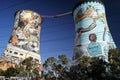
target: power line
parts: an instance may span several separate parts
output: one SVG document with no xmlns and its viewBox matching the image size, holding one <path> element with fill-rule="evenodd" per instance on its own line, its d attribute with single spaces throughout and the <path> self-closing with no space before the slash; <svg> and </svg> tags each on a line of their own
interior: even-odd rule
<svg viewBox="0 0 120 80">
<path fill-rule="evenodd" d="M 44 36 L 49 35 L 51 34 L 49 33 L 55 34 L 57 31 L 57 33 L 67 31 L 65 30 L 69 31 L 73 31 L 74 30 L 70 27 L 68 28 L 66 30 L 66 28 L 62 30 L 58 29 L 60 30 L 48 31 L 47 30 L 47 35 L 44 31 L 45 34 L 44 33 L 43 35 L 41 31 L 40 36 L 43 36 L 44 35 Z M 0 37 L 4 38 L 10 38 L 11 35 L 8 36 L 8 34 L 3 34 L 5 35 L 0 35 Z M 12 34 L 12 33 L 11 32 L 11 34 Z M 1 38 L 0 39 L 1 41 Z"/>
<path fill-rule="evenodd" d="M 51 15 L 42 15 L 43 18 L 55 18 L 68 15 L 72 14 L 72 11 L 68 11 L 68 12 L 63 13 L 50 16 Z M 27 0 L 25 1 L 11 5 L 7 7 L 0 9 L 0 11 L 3 11 L 7 9 L 21 5 L 29 2 L 33 0 Z M 111 16 L 113 14 L 108 14 L 108 16 Z M 118 12 L 117 15 L 119 15 Z"/>
<path fill-rule="evenodd" d="M 62 48 L 64 49 L 59 49 L 48 51 L 46 51 L 50 53 L 55 52 L 59 52 L 70 51 L 71 49 L 72 48 Z M 45 48 L 44 50 L 46 50 Z M 43 49 L 42 48 L 42 50 L 43 50 Z M 74 49 L 72 49 L 72 50 L 73 50 Z"/>
<path fill-rule="evenodd" d="M 66 37 L 58 38 L 52 39 L 42 40 L 40 41 L 41 43 L 46 42 L 44 43 L 49 42 L 55 41 L 53 42 L 57 41 L 61 41 L 66 39 L 70 39 L 74 37 L 75 36 L 70 36 Z"/>
<path fill-rule="evenodd" d="M 62 32 L 66 30 L 66 28 L 68 32 L 68 30 L 73 30 L 73 27 L 67 27 L 65 28 L 64 26 L 64 29 L 60 30 L 62 29 L 51 31 L 47 31 L 47 33 L 56 32 Z M 59 25 L 60 26 L 62 26 L 60 27 L 67 25 L 65 26 L 72 25 L 72 23 L 64 23 Z M 43 27 L 44 29 L 53 28 L 55 27 L 55 29 L 58 25 L 54 25 L 54 27 L 52 26 L 53 27 L 48 26 L 50 27 Z M 7 33 L 6 36 L 4 35 L 6 34 L 2 35 L 4 34 L 0 35 L 0 37 L 6 37 L 9 35 Z M 12 30 L 10 30 L 11 35 L 12 34 Z M 6 32 L 8 32 L 8 30 L 3 31 Z M 7 27 L 6 26 L 6 28 L 7 28 Z M 41 28 L 41 30 L 42 30 L 42 29 Z M 41 34 L 41 33 L 40 32 L 40 34 Z"/>
<path fill-rule="evenodd" d="M 70 39 L 76 36 L 66 36 L 68 37 L 57 38 L 53 39 L 41 40 L 40 39 L 40 43 L 43 43 L 46 42 L 44 43 L 49 42 L 55 41 L 53 42 L 58 41 L 60 41 Z M 97 33 L 103 33 L 101 32 L 96 33 L 99 35 L 102 35 Z M 87 37 L 87 36 L 86 35 L 86 37 Z"/>
<path fill-rule="evenodd" d="M 72 11 L 68 11 L 70 12 L 67 12 L 60 14 L 49 16 L 46 15 L 45 17 L 44 15 L 41 17 L 46 18 L 55 18 L 64 16 L 72 14 Z"/>
<path fill-rule="evenodd" d="M 65 37 L 53 39 L 45 40 L 41 41 L 40 39 L 41 42 L 52 41 L 60 40 L 70 38 L 76 37 L 74 36 L 70 36 L 66 37 L 65 35 Z M 95 33 L 98 35 L 102 35 L 100 34 L 104 32 L 102 31 Z M 62 32 L 64 30 L 60 31 L 62 30 L 59 30 L 55 32 Z M 7 37 L 5 36 L 0 36 L 3 37 Z M 68 29 L 66 30 L 70 30 L 72 29 Z M 65 29 L 64 31 L 66 31 Z M 116 34 L 117 34 L 117 33 L 116 32 Z M 46 34 L 45 33 L 45 35 L 46 35 Z M 83 35 L 84 35 L 84 34 L 83 33 Z M 89 36 L 89 35 L 88 34 L 88 36 Z M 86 37 L 87 37 L 87 36 L 86 35 Z"/>
<path fill-rule="evenodd" d="M 50 28 L 62 26 L 67 25 L 71 24 L 69 25 L 75 24 L 71 22 L 63 22 L 59 24 L 47 25 L 42 25 L 41 23 L 40 27 L 43 28 Z M 4 25 L 5 26 L 0 28 L 6 29 L 7 29 L 9 28 Z M 14 27 L 11 29 L 10 29 L 11 31 Z M 0 29 L 0 30 L 1 30 L 2 29 Z"/>
<path fill-rule="evenodd" d="M 3 11 L 10 8 L 18 6 L 29 2 L 33 0 L 27 0 L 19 3 L 14 4 L 4 8 L 0 9 L 0 11 Z"/>
<path fill-rule="evenodd" d="M 55 18 L 64 16 L 72 14 L 72 11 L 67 12 L 63 13 L 50 16 L 46 15 L 43 15 L 42 18 Z M 7 7 L 0 9 L 0 11 L 3 11 L 7 9 L 21 5 L 29 2 L 33 0 L 28 1 L 30 0 L 27 0 L 25 1 L 11 5 Z"/>
<path fill-rule="evenodd" d="M 52 39 L 42 40 L 40 40 L 40 43 L 49 42 L 55 41 L 54 42 L 56 41 L 60 41 L 72 38 L 75 36 L 66 36 L 68 37 L 64 36 L 66 37 Z M 6 42 L 7 42 L 7 41 L 6 40 Z"/>
</svg>

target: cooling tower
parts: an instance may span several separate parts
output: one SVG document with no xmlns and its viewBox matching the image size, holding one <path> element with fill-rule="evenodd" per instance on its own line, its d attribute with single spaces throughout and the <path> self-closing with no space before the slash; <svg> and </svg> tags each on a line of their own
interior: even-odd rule
<svg viewBox="0 0 120 80">
<path fill-rule="evenodd" d="M 81 56 L 89 56 L 93 57 L 98 56 L 104 56 L 106 58 L 108 57 L 108 53 L 109 49 L 114 48 L 116 48 L 116 45 L 115 45 L 108 26 L 105 13 L 105 8 L 102 0 L 80 0 L 78 4 L 74 7 L 73 11 L 73 15 L 75 24 L 75 33 L 76 31 L 75 45 L 73 55 L 73 59 L 76 59 L 80 57 Z"/>
<path fill-rule="evenodd" d="M 35 60 L 41 64 L 40 51 L 40 29 L 41 29 L 40 25 L 42 20 L 40 15 L 37 13 L 33 11 L 29 10 L 20 10 L 16 12 L 15 15 L 15 20 L 13 29 L 12 34 L 9 41 L 6 49 L 4 53 L 4 57 L 7 57 L 5 58 L 7 61 L 11 61 L 13 63 L 18 63 L 26 58 L 31 57 Z"/>
</svg>

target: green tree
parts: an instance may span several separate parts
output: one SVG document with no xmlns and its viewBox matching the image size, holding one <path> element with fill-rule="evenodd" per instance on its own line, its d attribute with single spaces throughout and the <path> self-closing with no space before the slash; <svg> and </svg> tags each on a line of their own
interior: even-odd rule
<svg viewBox="0 0 120 80">
<path fill-rule="evenodd" d="M 108 66 L 108 62 L 107 62 L 103 59 L 98 58 L 100 57 L 94 57 L 96 58 L 91 58 L 92 60 L 90 63 L 90 64 L 89 68 L 91 72 L 87 74 L 89 74 L 89 77 L 93 76 L 91 77 L 95 80 L 107 80 L 108 72 L 107 70 L 109 65 Z M 96 74 L 97 74 L 97 75 L 96 76 Z"/>
<path fill-rule="evenodd" d="M 79 58 L 78 59 L 73 61 L 73 64 L 70 68 L 70 74 L 71 80 L 83 80 L 81 79 L 85 80 L 86 80 L 86 79 L 88 76 L 88 72 L 90 72 L 89 66 L 90 66 L 89 60 L 90 62 L 90 57 L 86 56 L 83 56 Z"/>
<path fill-rule="evenodd" d="M 67 57 L 67 56 L 63 54 L 64 55 L 59 55 L 58 58 L 58 64 L 56 64 L 56 66 L 55 71 L 56 69 L 58 76 L 59 74 L 58 78 L 62 78 L 63 80 L 67 80 L 65 79 L 69 80 L 69 75 L 68 74 L 70 67 L 70 61 Z"/>
<path fill-rule="evenodd" d="M 54 72 L 56 71 L 53 70 L 55 66 L 55 64 L 57 60 L 57 59 L 53 57 L 49 57 L 45 62 L 43 65 L 44 71 L 44 73 L 46 80 L 50 80 L 51 78 L 55 77 Z"/>
<path fill-rule="evenodd" d="M 19 71 L 19 75 L 18 73 L 17 76 L 24 77 L 26 77 L 26 71 L 25 66 L 22 65 L 22 63 L 19 63 L 19 64 L 15 66 Z"/>
<path fill-rule="evenodd" d="M 1 68 L 0 71 L 0 76 L 4 76 L 4 72 Z"/>
<path fill-rule="evenodd" d="M 5 71 L 4 76 L 8 77 L 13 76 L 17 76 L 18 73 L 19 75 L 19 70 L 17 68 L 11 67 L 9 68 Z"/>
<path fill-rule="evenodd" d="M 117 49 L 113 49 L 109 51 L 109 54 L 108 59 L 110 60 L 106 61 L 103 57 L 99 56 L 101 57 L 96 57 L 82 56 L 76 60 L 71 61 L 65 56 L 67 55 L 62 55 L 58 56 L 58 59 L 57 59 L 53 57 L 48 58 L 45 62 L 43 66 L 44 67 L 45 79 L 48 80 L 120 80 L 120 51 Z"/>
<path fill-rule="evenodd" d="M 53 57 L 48 58 L 43 65 L 44 69 L 45 79 L 48 80 L 71 80 L 69 78 L 68 71 L 69 73 L 69 69 L 68 65 L 69 61 L 67 57 L 65 56 L 67 55 L 62 55 L 58 56 L 58 59 L 57 59 Z"/>
<path fill-rule="evenodd" d="M 81 57 L 77 60 L 76 60 L 72 66 L 70 68 L 70 72 L 71 74 L 69 75 L 73 75 L 71 77 L 71 80 L 90 80 L 88 79 L 97 80 L 106 80 L 107 72 L 108 63 L 102 59 L 101 59 L 98 57 L 93 57 L 83 56 Z"/>
<path fill-rule="evenodd" d="M 20 74 L 19 75 L 23 76 L 27 76 L 28 80 L 30 76 L 33 80 L 36 80 L 36 77 L 40 76 L 39 75 L 38 66 L 40 65 L 31 57 L 30 57 L 25 59 L 18 65 L 19 71 L 20 69 Z"/>
<path fill-rule="evenodd" d="M 111 71 L 110 77 L 114 79 L 119 80 L 120 78 L 120 51 L 117 49 L 112 49 L 109 51 L 109 55 L 110 69 L 110 73 Z"/>
</svg>

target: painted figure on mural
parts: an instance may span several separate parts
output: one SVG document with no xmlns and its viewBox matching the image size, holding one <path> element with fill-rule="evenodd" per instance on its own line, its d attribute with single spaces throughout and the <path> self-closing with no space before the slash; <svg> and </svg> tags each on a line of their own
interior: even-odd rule
<svg viewBox="0 0 120 80">
<path fill-rule="evenodd" d="M 97 38 L 96 34 L 93 33 L 89 35 L 90 44 L 89 42 L 87 49 L 89 53 L 90 56 L 94 56 L 97 55 L 102 54 L 102 50 L 101 46 L 99 42 L 97 42 Z"/>
<path fill-rule="evenodd" d="M 87 48 L 89 55 L 90 56 L 95 57 L 93 56 L 98 56 L 104 58 L 104 59 L 108 60 L 108 55 L 109 47 L 108 43 L 104 42 L 106 41 L 98 42 L 97 39 L 97 35 L 95 33 L 91 33 L 89 36 L 90 43 L 89 43 Z"/>
</svg>

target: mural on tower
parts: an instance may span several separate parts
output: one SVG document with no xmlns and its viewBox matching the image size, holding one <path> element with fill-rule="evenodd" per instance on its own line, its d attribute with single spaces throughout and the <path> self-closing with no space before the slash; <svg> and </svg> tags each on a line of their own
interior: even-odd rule
<svg viewBox="0 0 120 80">
<path fill-rule="evenodd" d="M 15 22 L 11 38 L 10 37 L 9 44 L 11 44 L 13 46 L 18 47 L 18 48 L 33 52 L 38 53 L 39 55 L 40 49 L 39 43 L 40 37 L 39 35 L 40 31 L 40 26 L 39 26 L 41 22 L 41 16 L 38 14 L 32 11 L 28 10 L 21 10 L 16 13 Z"/>
<path fill-rule="evenodd" d="M 40 27 L 42 20 L 42 16 L 37 13 L 31 10 L 18 10 L 15 14 L 15 19 L 13 28 L 12 33 L 11 35 L 5 51 L 4 52 L 4 56 L 6 61 L 10 61 L 10 62 L 18 64 L 19 63 L 25 59 L 29 57 L 31 57 L 37 62 L 40 64 L 41 64 L 40 48 L 40 35 L 41 25 Z"/>
<path fill-rule="evenodd" d="M 73 11 L 74 20 L 75 24 L 75 33 L 76 31 L 75 45 L 73 57 L 73 59 L 76 59 L 81 56 L 86 55 L 91 56 L 95 56 L 104 55 L 106 58 L 108 55 L 108 53 L 109 49 L 113 48 L 117 48 L 116 47 L 114 43 L 110 32 L 108 27 L 106 19 L 104 5 L 100 2 L 90 0 L 92 1 L 87 0 L 89 1 L 88 2 L 84 2 L 77 6 Z"/>
</svg>

